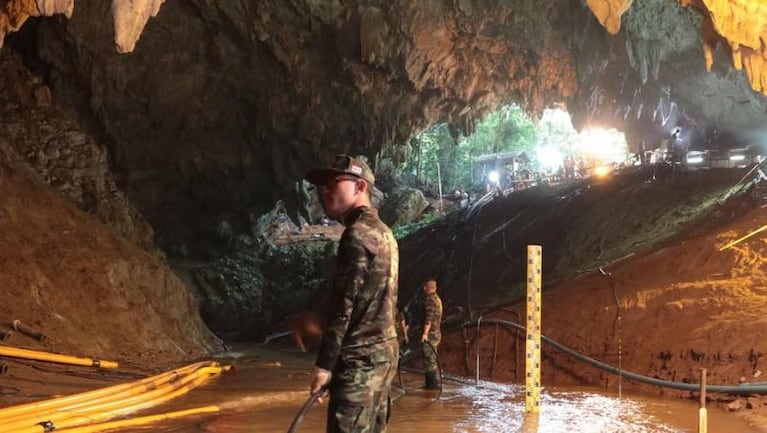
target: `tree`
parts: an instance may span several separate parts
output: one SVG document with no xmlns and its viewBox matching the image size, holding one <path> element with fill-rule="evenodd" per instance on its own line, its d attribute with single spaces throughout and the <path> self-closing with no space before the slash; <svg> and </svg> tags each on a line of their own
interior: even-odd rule
<svg viewBox="0 0 767 433">
<path fill-rule="evenodd" d="M 520 107 L 513 105 L 508 105 L 490 114 L 477 125 L 475 133 L 468 137 L 460 137 L 456 142 L 451 135 L 447 124 L 437 125 L 411 138 L 410 144 L 412 151 L 404 163 L 399 168 L 399 174 L 406 178 L 422 184 L 436 192 L 437 186 L 437 164 L 439 162 L 444 191 L 450 191 L 472 187 L 480 180 L 474 162 L 477 157 L 484 154 L 502 152 L 517 152 L 528 151 L 534 148 L 537 138 L 536 126 Z"/>
</svg>

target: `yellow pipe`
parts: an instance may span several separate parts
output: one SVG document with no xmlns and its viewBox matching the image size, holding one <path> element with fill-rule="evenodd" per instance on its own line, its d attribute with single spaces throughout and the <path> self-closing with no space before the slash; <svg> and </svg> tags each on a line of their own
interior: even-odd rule
<svg viewBox="0 0 767 433">
<path fill-rule="evenodd" d="M 56 432 L 65 433 L 95 433 L 119 428 L 132 427 L 143 425 L 200 414 L 217 413 L 222 409 L 218 406 L 210 405 L 190 409 L 140 417 L 120 420 L 85 426 L 63 429 Z"/>
<path fill-rule="evenodd" d="M 188 375 L 179 381 L 167 385 L 139 396 L 125 400 L 106 403 L 91 407 L 49 414 L 41 416 L 37 414 L 3 424 L 3 431 L 21 433 L 28 433 L 45 432 L 48 428 L 38 423 L 45 422 L 50 422 L 57 430 L 65 428 L 78 426 L 147 408 L 164 402 L 184 394 L 208 380 L 212 376 L 227 368 L 217 367 L 204 367 Z"/>
<path fill-rule="evenodd" d="M 111 402 L 115 402 L 119 403 L 124 397 L 128 397 L 157 389 L 161 389 L 168 383 L 178 383 L 189 375 L 184 376 L 174 375 L 172 371 L 170 374 L 164 374 L 156 380 L 151 381 L 137 386 L 130 386 L 113 392 L 106 395 L 100 395 L 87 399 L 75 399 L 61 402 L 55 405 L 48 405 L 42 408 L 38 407 L 31 407 L 24 411 L 0 417 L 0 425 L 7 425 L 28 419 L 38 419 L 48 417 L 53 413 L 70 412 L 78 410 L 76 409 L 84 410 L 83 407 L 92 407 L 98 404 L 105 404 Z M 111 387 L 108 389 L 113 389 L 116 387 Z"/>
<path fill-rule="evenodd" d="M 763 231 L 767 230 L 767 225 L 764 225 L 742 237 L 730 242 L 727 244 L 719 248 L 719 251 L 722 251 L 736 245 L 741 242 Z"/>
<path fill-rule="evenodd" d="M 39 419 L 29 420 L 20 425 L 16 423 L 8 426 L 4 425 L 4 431 L 11 433 L 42 433 L 48 431 L 52 428 L 59 430 L 86 425 L 94 422 L 111 418 L 133 412 L 160 404 L 184 394 L 188 392 L 206 381 L 209 377 L 199 373 L 205 373 L 198 370 L 189 376 L 195 376 L 183 386 L 181 386 L 169 393 L 165 392 L 160 395 L 154 396 L 129 406 L 118 407 L 109 411 L 103 411 L 63 414 L 59 417 L 52 417 Z M 37 424 L 41 422 L 50 422 L 50 428 L 40 424 Z M 219 368 L 210 367 L 211 370 L 222 370 Z"/>
<path fill-rule="evenodd" d="M 72 365 L 86 366 L 107 369 L 115 369 L 119 367 L 118 363 L 113 361 L 103 361 L 91 358 L 85 358 L 58 354 L 47 352 L 24 349 L 0 345 L 0 356 L 58 363 Z"/>
<path fill-rule="evenodd" d="M 76 413 L 82 411 L 90 412 L 107 410 L 116 407 L 123 407 L 149 399 L 167 394 L 183 388 L 196 381 L 199 377 L 204 377 L 207 381 L 208 377 L 222 373 L 222 367 L 204 367 L 192 373 L 177 381 L 163 385 L 154 390 L 143 393 L 136 392 L 128 398 L 112 401 L 102 402 L 94 405 L 79 409 L 60 411 L 67 413 Z"/>
<path fill-rule="evenodd" d="M 17 416 L 25 413 L 48 410 L 53 410 L 62 406 L 76 402 L 97 401 L 110 398 L 114 395 L 131 388 L 142 388 L 144 391 L 163 384 L 189 372 L 202 367 L 217 364 L 212 362 L 208 361 L 195 363 L 181 368 L 129 383 L 116 385 L 84 392 L 41 401 L 32 402 L 0 409 L 0 426 L 4 419 Z"/>
<path fill-rule="evenodd" d="M 74 409 L 65 408 L 52 411 L 42 411 L 25 414 L 7 419 L 0 419 L 0 424 L 5 429 L 21 428 L 36 424 L 42 421 L 67 419 L 73 416 L 82 416 L 87 415 L 88 419 L 93 418 L 104 419 L 100 414 L 106 413 L 106 418 L 111 418 L 110 410 L 117 407 L 120 414 L 127 408 L 143 408 L 144 402 L 156 399 L 161 399 L 166 395 L 170 395 L 181 389 L 185 393 L 190 390 L 189 384 L 198 384 L 204 382 L 209 376 L 222 372 L 222 367 L 204 367 L 174 382 L 162 386 L 151 391 L 140 394 L 143 390 L 139 388 L 134 388 L 130 390 L 132 394 L 139 394 L 125 399 L 116 398 L 93 405 L 82 407 L 78 403 Z"/>
</svg>

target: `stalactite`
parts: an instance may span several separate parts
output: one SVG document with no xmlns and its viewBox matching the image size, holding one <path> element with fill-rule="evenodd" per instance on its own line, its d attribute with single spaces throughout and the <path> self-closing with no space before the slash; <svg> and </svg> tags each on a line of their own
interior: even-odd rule
<svg viewBox="0 0 767 433">
<path fill-rule="evenodd" d="M 164 0 L 113 0 L 112 7 L 112 12 L 114 19 L 115 42 L 117 51 L 121 53 L 131 52 L 135 48 L 135 44 L 139 38 L 149 18 L 157 15 Z"/>
<path fill-rule="evenodd" d="M 74 8 L 74 0 L 37 0 L 37 6 L 39 11 L 42 16 L 51 16 L 55 14 L 64 14 L 67 18 L 71 18 Z"/>
<path fill-rule="evenodd" d="M 121 53 L 125 53 L 133 51 L 136 42 L 139 38 L 149 18 L 157 15 L 164 0 L 112 0 L 112 12 L 114 19 L 115 42 L 117 51 Z M 68 19 L 72 16 L 75 4 L 74 0 L 9 0 L 0 11 L 0 48 L 2 48 L 3 41 L 6 34 L 17 31 L 29 17 L 44 16 L 51 16 L 55 14 L 64 14 Z"/>
<path fill-rule="evenodd" d="M 736 69 L 745 69 L 753 89 L 767 94 L 767 70 L 764 63 L 767 58 L 767 49 L 765 45 L 767 41 L 767 3 L 749 0 L 701 0 L 710 13 L 711 21 L 715 30 L 730 44 L 733 54 L 733 63 Z"/>
<path fill-rule="evenodd" d="M 17 31 L 30 16 L 39 16 L 40 14 L 37 3 L 33 0 L 9 0 L 0 10 L 0 48 L 2 48 L 3 42 L 6 34 Z"/>
<path fill-rule="evenodd" d="M 744 69 L 754 90 L 767 94 L 767 3 L 762 1 L 744 0 L 678 0 L 682 6 L 695 6 L 706 9 L 708 13 L 701 28 L 703 49 L 706 67 L 709 71 L 713 64 L 713 51 L 716 41 L 712 36 L 710 26 L 719 35 L 727 41 L 731 48 L 733 65 L 737 70 Z M 588 4 L 594 14 L 609 33 L 616 34 L 620 29 L 620 17 L 632 4 L 632 0 L 588 0 Z M 640 58 L 635 61 L 642 66 L 640 71 L 645 78 L 645 66 Z M 628 51 L 636 57 L 641 56 L 641 53 Z M 653 75 L 655 75 L 655 65 L 653 65 Z"/>
<path fill-rule="evenodd" d="M 587 3 L 596 16 L 599 21 L 607 30 L 611 34 L 616 34 L 620 31 L 621 23 L 621 17 L 626 10 L 628 10 L 634 0 L 588 0 Z"/>
</svg>

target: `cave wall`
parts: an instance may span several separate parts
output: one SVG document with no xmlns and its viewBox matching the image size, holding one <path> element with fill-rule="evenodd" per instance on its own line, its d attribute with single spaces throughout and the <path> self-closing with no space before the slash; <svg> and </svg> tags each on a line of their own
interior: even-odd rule
<svg viewBox="0 0 767 433">
<path fill-rule="evenodd" d="M 78 5 L 70 20 L 42 20 L 36 32 L 40 56 L 57 99 L 76 108 L 108 140 L 112 165 L 122 186 L 154 226 L 161 244 L 170 249 L 195 237 L 197 246 L 216 241 L 218 227 L 226 225 L 245 232 L 254 216 L 267 210 L 311 165 L 338 151 L 373 155 L 384 145 L 404 142 L 413 132 L 439 121 L 446 121 L 469 133 L 477 120 L 504 100 L 524 100 L 533 111 L 574 92 L 575 78 L 567 49 L 554 29 L 574 12 L 590 20 L 589 11 L 575 3 L 569 10 L 525 1 L 512 10 L 503 2 L 332 2 L 213 2 L 169 1 L 149 23 L 133 53 L 124 57 L 113 50 L 110 27 L 94 25 L 110 19 L 107 1 L 96 1 Z"/>
<path fill-rule="evenodd" d="M 686 140 L 700 144 L 713 129 L 742 129 L 765 123 L 766 97 L 754 91 L 754 74 L 737 71 L 738 62 L 731 62 L 734 40 L 721 17 L 729 13 L 708 1 L 547 0 L 510 2 L 486 0 L 370 1 L 206 1 L 182 0 L 133 2 L 126 13 L 124 3 L 98 0 L 78 3 L 68 19 L 61 17 L 30 21 L 30 36 L 19 42 L 52 89 L 55 102 L 73 108 L 91 133 L 107 145 L 110 165 L 118 183 L 154 227 L 161 245 L 172 254 L 204 255 L 223 241 L 224 232 L 247 233 L 256 217 L 271 208 L 279 197 L 290 207 L 296 199 L 293 184 L 312 165 L 339 151 L 374 156 L 384 146 L 405 144 L 410 135 L 434 123 L 448 122 L 455 134 L 469 134 L 482 116 L 502 103 L 516 101 L 535 114 L 549 104 L 565 103 L 577 126 L 602 125 L 624 129 L 633 148 L 643 141 L 652 149 L 677 126 L 684 126 Z"/>
<path fill-rule="evenodd" d="M 107 149 L 85 130 L 76 120 L 75 116 L 53 103 L 50 90 L 41 77 L 31 73 L 19 56 L 8 50 L 0 51 L 0 139 L 8 143 L 43 180 L 82 210 L 94 216 L 114 229 L 131 243 L 157 255 L 161 255 L 155 246 L 153 231 L 136 207 L 117 186 L 107 160 Z"/>
</svg>

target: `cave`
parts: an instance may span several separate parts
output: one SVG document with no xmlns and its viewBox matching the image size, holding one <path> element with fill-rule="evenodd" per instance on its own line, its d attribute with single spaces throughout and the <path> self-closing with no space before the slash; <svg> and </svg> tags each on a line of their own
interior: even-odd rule
<svg viewBox="0 0 767 433">
<path fill-rule="evenodd" d="M 457 374 L 519 384 L 519 357 L 495 362 L 499 332 L 471 331 L 472 349 L 466 343 L 467 323 L 483 319 L 524 321 L 526 245 L 543 245 L 543 333 L 610 365 L 619 358 L 623 368 L 660 380 L 698 384 L 700 368 L 707 368 L 711 384 L 759 383 L 762 365 L 767 248 L 763 240 L 767 144 L 767 4 L 746 0 L 424 0 L 419 2 L 360 0 L 221 1 L 177 0 L 0 0 L 0 292 L 10 301 L 0 304 L 0 336 L 6 345 L 119 360 L 131 370 L 108 379 L 126 379 L 190 360 L 230 355 L 235 348 L 270 341 L 288 345 L 291 329 L 326 300 L 343 226 L 325 218 L 318 189 L 303 180 L 307 171 L 341 153 L 365 159 L 377 176 L 372 201 L 399 239 L 399 307 L 418 305 L 422 281 L 437 276 L 445 306 L 444 364 Z M 493 195 L 491 175 L 501 166 L 540 161 L 541 145 L 567 141 L 568 152 L 597 153 L 603 131 L 620 135 L 622 162 L 603 178 L 592 166 L 549 182 L 530 176 Z M 98 385 L 99 378 L 69 379 L 49 388 L 33 382 L 41 367 L 9 358 L 7 366 L 13 375 L 7 406 Z M 543 381 L 551 385 L 615 388 L 617 378 L 545 349 Z M 756 425 L 764 422 L 767 397 L 724 392 L 708 398 Z M 525 137 L 521 129 L 504 126 L 513 118 L 533 128 L 559 115 L 567 117 L 568 138 Z M 665 391 L 626 379 L 620 386 L 633 392 L 693 398 L 696 391 Z M 464 360 L 479 354 L 494 361 L 479 368 Z M 64 373 L 45 369 L 42 381 L 54 382 Z M 495 141 L 480 150 L 477 143 L 492 133 Z M 19 330 L 29 327 L 47 338 L 34 338 Z M 514 332 L 499 343 L 516 348 Z M 501 146 L 528 140 L 525 149 Z M 429 158 L 437 141 L 443 153 Z"/>
</svg>

